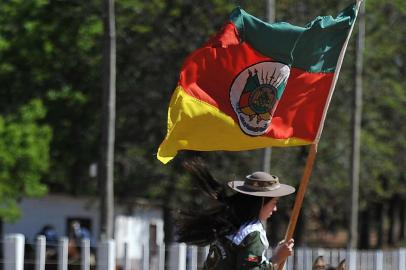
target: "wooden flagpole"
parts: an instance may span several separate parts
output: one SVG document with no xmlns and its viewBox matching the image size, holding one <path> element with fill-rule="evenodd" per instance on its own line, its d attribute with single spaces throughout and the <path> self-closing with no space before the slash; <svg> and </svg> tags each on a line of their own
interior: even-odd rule
<svg viewBox="0 0 406 270">
<path fill-rule="evenodd" d="M 302 176 L 298 192 L 297 193 L 293 209 L 288 227 L 285 236 L 286 241 L 292 238 L 294 233 L 297 221 L 301 208 L 309 180 L 312 170 L 315 158 L 317 151 L 317 144 L 312 144 L 307 158 L 305 167 L 304 172 Z M 285 261 L 279 265 L 278 270 L 283 270 L 285 263 Z"/>
<path fill-rule="evenodd" d="M 317 145 L 320 139 L 324 124 L 327 112 L 338 78 L 339 74 L 343 61 L 346 49 L 354 27 L 355 20 L 351 26 L 351 27 L 340 53 L 337 63 L 336 69 L 330 89 L 326 104 L 324 109 L 318 132 L 313 145 L 312 143 L 311 148 L 307 158 L 305 169 L 301 180 L 299 190 L 298 190 L 294 206 L 288 227 L 287 231 L 285 235 L 285 240 L 292 239 L 293 235 L 304 197 L 305 193 L 312 170 L 315 158 L 317 151 Z M 356 16 L 354 20 L 356 19 L 361 4 L 363 0 L 356 0 Z M 285 261 L 279 265 L 278 270 L 283 270 L 285 263 Z"/>
</svg>

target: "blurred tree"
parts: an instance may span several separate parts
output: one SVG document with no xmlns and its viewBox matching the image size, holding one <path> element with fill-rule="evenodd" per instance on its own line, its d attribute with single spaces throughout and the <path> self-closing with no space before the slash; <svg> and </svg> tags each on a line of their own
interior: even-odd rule
<svg viewBox="0 0 406 270">
<path fill-rule="evenodd" d="M 266 1 L 250 1 L 212 0 L 196 2 L 188 0 L 154 0 L 150 1 L 130 0 L 116 0 L 117 39 L 117 110 L 116 133 L 116 194 L 119 201 L 132 203 L 137 196 L 164 201 L 166 214 L 180 205 L 202 204 L 191 180 L 184 172 L 181 161 L 198 154 L 207 161 L 215 176 L 225 181 L 261 168 L 259 151 L 198 153 L 190 151 L 181 153 L 173 162 L 164 166 L 157 161 L 155 155 L 159 144 L 165 136 L 167 107 L 183 61 L 190 52 L 199 47 L 220 28 L 233 8 L 238 5 L 259 18 L 266 19 Z M 42 99 L 48 113 L 43 121 L 53 130 L 50 152 L 50 168 L 44 180 L 51 190 L 79 194 L 95 194 L 96 182 L 88 177 L 88 165 L 97 160 L 100 136 L 102 28 L 101 3 L 95 0 L 79 1 L 14 0 L 2 2 L 0 12 L 0 114 L 5 116 L 13 114 L 35 97 Z M 403 47 L 406 42 L 406 3 L 401 0 L 367 0 L 366 5 L 366 39 L 364 85 L 364 108 L 362 121 L 360 207 L 368 221 L 371 232 L 385 236 L 381 243 L 389 240 L 390 230 L 396 237 L 396 224 L 405 224 L 406 194 L 404 182 L 405 152 L 406 84 L 404 80 L 406 52 Z M 353 82 L 353 42 L 348 49 L 335 93 L 331 102 L 303 210 L 303 223 L 297 225 L 303 233 L 302 241 L 310 245 L 315 240 L 320 241 L 320 231 L 336 232 L 348 229 L 350 180 L 350 135 Z M 330 1 L 312 0 L 306 1 L 276 0 L 276 21 L 285 21 L 302 26 L 317 15 L 334 14 L 352 1 Z M 298 186 L 308 148 L 273 148 L 272 173 L 280 176 L 283 181 Z M 271 230 L 276 232 L 273 241 L 283 236 L 288 216 L 274 216 Z M 292 201 L 287 200 L 284 207 L 291 207 Z"/>
<path fill-rule="evenodd" d="M 0 10 L 0 80 L 2 87 L 0 94 L 0 114 L 12 112 L 33 98 L 41 98 L 48 111 L 44 121 L 54 130 L 51 145 L 50 171 L 44 178 L 44 182 L 53 190 L 74 193 L 85 193 L 94 188 L 97 183 L 89 181 L 88 172 L 88 165 L 97 160 L 97 143 L 99 136 L 99 110 L 101 102 L 100 92 L 100 61 L 101 57 L 99 40 L 102 32 L 102 25 L 99 13 L 99 1 L 55 1 L 32 0 L 28 1 L 3 1 Z"/>
<path fill-rule="evenodd" d="M 46 193 L 47 187 L 40 182 L 43 173 L 46 172 L 49 166 L 49 145 L 51 138 L 51 131 L 50 127 L 40 122 L 45 117 L 46 111 L 40 100 L 33 100 L 19 108 L 16 112 L 5 115 L 0 115 L 0 221 L 15 221 L 20 215 L 18 204 L 19 200 L 25 197 L 31 197 L 40 196 Z"/>
<path fill-rule="evenodd" d="M 364 106 L 362 159 L 363 167 L 361 174 L 361 193 L 363 197 L 363 208 L 374 212 L 373 206 L 377 204 L 383 204 L 382 210 L 386 213 L 378 214 L 379 218 L 374 224 L 383 223 L 382 216 L 389 218 L 388 227 L 382 227 L 378 234 L 385 237 L 389 244 L 398 245 L 399 235 L 390 236 L 401 216 L 399 204 L 406 198 L 406 188 L 402 180 L 405 176 L 406 154 L 406 128 L 405 124 L 406 114 L 406 84 L 403 78 L 406 76 L 406 53 L 403 45 L 406 41 L 406 26 L 402 23 L 406 18 L 406 3 L 402 1 L 378 1 L 372 0 L 367 2 L 367 27 L 365 60 L 366 64 L 365 77 L 365 87 L 367 91 L 364 96 Z M 391 238 L 396 240 L 391 242 Z"/>
</svg>

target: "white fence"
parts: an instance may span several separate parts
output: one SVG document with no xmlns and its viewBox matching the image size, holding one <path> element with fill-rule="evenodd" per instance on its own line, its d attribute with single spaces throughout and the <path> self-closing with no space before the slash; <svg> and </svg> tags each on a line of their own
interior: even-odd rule
<svg viewBox="0 0 406 270">
<path fill-rule="evenodd" d="M 46 245 L 45 236 L 39 236 L 30 255 L 26 253 L 27 247 L 23 234 L 14 234 L 6 236 L 3 240 L 3 252 L 0 267 L 6 270 L 25 270 L 29 269 L 38 270 L 52 269 L 59 270 L 89 270 L 93 269 L 102 270 L 200 270 L 203 262 L 208 252 L 208 248 L 199 248 L 182 244 L 174 244 L 167 248 L 161 246 L 152 248 L 144 247 L 141 261 L 131 260 L 128 255 L 128 248 L 124 246 L 124 258 L 117 260 L 115 254 L 116 249 L 114 240 L 103 241 L 95 248 L 90 246 L 89 240 L 83 240 L 76 258 L 72 259 L 72 248 L 66 237 L 61 238 L 55 249 L 54 260 L 50 259 L 50 247 Z M 406 249 L 366 251 L 337 249 L 326 249 L 296 248 L 294 256 L 288 258 L 285 270 L 311 270 L 313 262 L 318 256 L 322 255 L 328 264 L 337 265 L 341 260 L 346 259 L 347 270 L 406 270 Z"/>
</svg>

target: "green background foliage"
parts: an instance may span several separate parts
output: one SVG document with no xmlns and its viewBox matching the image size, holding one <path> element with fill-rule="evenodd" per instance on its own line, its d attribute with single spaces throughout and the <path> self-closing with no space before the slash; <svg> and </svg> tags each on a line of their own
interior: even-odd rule
<svg viewBox="0 0 406 270">
<path fill-rule="evenodd" d="M 2 2 L 0 9 L 0 193 L 0 217 L 11 219 L 18 217 L 17 201 L 24 196 L 39 196 L 46 191 L 93 195 L 97 194 L 97 181 L 88 176 L 88 166 L 98 160 L 101 124 L 102 60 L 102 2 L 94 0 L 82 1 L 10 0 Z M 115 169 L 115 188 L 117 202 L 131 204 L 137 196 L 163 203 L 168 211 L 187 204 L 194 205 L 201 202 L 192 180 L 186 175 L 181 162 L 193 156 L 200 156 L 206 160 L 216 177 L 225 181 L 234 178 L 240 178 L 252 171 L 261 169 L 262 151 L 196 153 L 191 151 L 180 153 L 173 162 L 165 166 L 156 161 L 156 151 L 166 132 L 166 110 L 183 61 L 188 54 L 200 46 L 221 27 L 234 7 L 239 5 L 255 16 L 266 20 L 266 1 L 234 1 L 220 0 L 198 1 L 178 0 L 162 1 L 116 0 L 117 47 L 117 105 Z M 361 155 L 360 209 L 370 224 L 369 232 L 381 235 L 379 241 L 370 246 L 395 245 L 383 221 L 400 219 L 406 203 L 405 177 L 406 115 L 406 69 L 404 45 L 406 41 L 406 7 L 404 1 L 366 0 L 366 44 L 364 53 L 363 104 Z M 297 236 L 304 243 L 310 244 L 322 232 L 347 231 L 349 218 L 351 119 L 354 85 L 354 73 L 355 29 L 329 110 L 309 188 L 307 193 Z M 307 1 L 276 0 L 276 21 L 285 21 L 302 26 L 318 15 L 335 14 L 351 2 L 311 0 Z M 297 186 L 303 169 L 308 149 L 303 147 L 285 149 L 275 148 L 272 154 L 272 172 L 288 183 Z M 283 235 L 292 203 L 290 199 L 281 205 L 282 211 L 272 219 L 271 231 L 278 239 Z M 396 239 L 405 239 L 405 227 L 402 233 Z"/>
<path fill-rule="evenodd" d="M 20 214 L 18 207 L 18 201 L 25 196 L 31 197 L 44 195 L 48 188 L 40 182 L 42 173 L 46 172 L 49 166 L 49 145 L 51 138 L 51 130 L 49 126 L 38 122 L 45 117 L 46 110 L 40 100 L 33 100 L 28 103 L 20 107 L 17 112 L 4 116 L 0 116 L 0 218 L 9 221 L 17 219 Z"/>
</svg>

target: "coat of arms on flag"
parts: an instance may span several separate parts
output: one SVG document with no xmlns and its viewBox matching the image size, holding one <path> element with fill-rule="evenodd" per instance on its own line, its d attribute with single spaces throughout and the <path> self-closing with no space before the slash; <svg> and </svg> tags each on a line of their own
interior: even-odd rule
<svg viewBox="0 0 406 270">
<path fill-rule="evenodd" d="M 345 9 L 335 17 L 321 15 L 303 27 L 281 22 L 271 24 L 261 21 L 238 7 L 230 14 L 230 19 L 216 35 L 200 48 L 191 53 L 185 61 L 180 73 L 178 85 L 172 96 L 168 111 L 168 128 L 166 137 L 158 149 L 158 159 L 164 163 L 169 162 L 179 150 L 213 151 L 218 150 L 238 151 L 273 146 L 292 146 L 313 144 L 318 142 L 329 103 L 337 78 L 340 65 L 338 60 L 343 57 L 346 43 L 358 12 L 355 3 Z"/>
<path fill-rule="evenodd" d="M 234 80 L 230 90 L 230 101 L 239 121 L 240 128 L 248 135 L 257 136 L 265 133 L 270 123 L 277 104 L 282 95 L 284 89 L 291 69 L 285 64 L 271 61 L 266 61 L 254 65 L 242 71 Z"/>
</svg>

